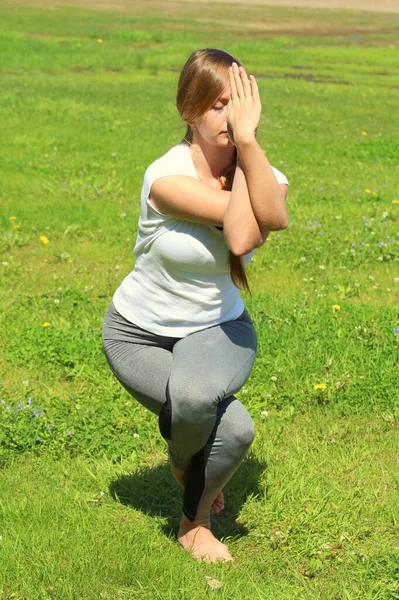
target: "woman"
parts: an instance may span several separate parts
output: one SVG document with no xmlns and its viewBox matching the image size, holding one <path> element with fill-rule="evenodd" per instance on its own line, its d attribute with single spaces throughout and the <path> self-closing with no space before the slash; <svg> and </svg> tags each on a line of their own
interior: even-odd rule
<svg viewBox="0 0 399 600">
<path fill-rule="evenodd" d="M 179 543 L 196 558 L 212 562 L 233 560 L 228 548 L 212 535 L 209 514 L 221 511 L 224 502 L 222 490 L 243 459 L 254 437 L 253 423 L 247 411 L 234 395 L 249 377 L 256 354 L 256 334 L 239 293 L 238 287 L 249 289 L 244 266 L 252 257 L 254 249 L 264 243 L 269 231 L 287 228 L 286 206 L 287 181 L 284 175 L 272 167 L 256 140 L 256 132 L 261 114 L 261 105 L 255 78 L 247 75 L 237 59 L 222 50 L 204 49 L 196 52 L 189 58 L 180 75 L 177 94 L 177 108 L 187 127 L 185 139 L 152 164 L 145 173 L 141 197 L 141 212 L 135 251 L 135 267 L 115 293 L 105 319 L 103 334 L 104 349 L 112 371 L 132 396 L 159 417 L 160 432 L 166 441 L 174 478 L 184 489 L 183 514 L 178 535 Z"/>
</svg>

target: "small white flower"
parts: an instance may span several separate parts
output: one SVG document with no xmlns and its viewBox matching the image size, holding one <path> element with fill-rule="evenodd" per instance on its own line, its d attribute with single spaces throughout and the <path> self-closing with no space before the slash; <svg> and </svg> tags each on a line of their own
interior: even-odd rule
<svg viewBox="0 0 399 600">
<path fill-rule="evenodd" d="M 382 256 L 378 256 L 380 257 L 377 257 L 378 262 L 379 261 L 383 261 L 383 257 Z"/>
<path fill-rule="evenodd" d="M 319 269 L 321 270 L 325 270 L 325 265 L 319 265 Z"/>
<path fill-rule="evenodd" d="M 22 383 L 26 388 L 29 384 L 29 380 L 23 380 Z"/>
<path fill-rule="evenodd" d="M 371 275 L 368 276 L 369 280 L 374 281 L 374 277 Z"/>
<path fill-rule="evenodd" d="M 271 381 L 275 381 L 273 382 L 277 381 L 277 377 L 275 376 L 271 376 Z"/>
<path fill-rule="evenodd" d="M 54 304 L 59 305 L 60 303 L 60 299 L 54 299 Z"/>
<path fill-rule="evenodd" d="M 266 410 L 262 411 L 261 410 L 261 414 L 262 418 L 267 418 L 269 416 L 269 412 Z"/>
<path fill-rule="evenodd" d="M 127 213 L 126 212 L 122 212 L 121 215 L 121 217 L 126 217 L 127 215 Z"/>
<path fill-rule="evenodd" d="M 9 263 L 6 261 L 2 261 L 2 265 L 4 266 L 8 266 Z"/>
<path fill-rule="evenodd" d="M 388 292 L 391 292 L 391 288 L 386 288 L 387 293 Z"/>
<path fill-rule="evenodd" d="M 399 277 L 396 277 L 393 279 L 394 283 L 399 283 Z"/>
<path fill-rule="evenodd" d="M 139 438 L 140 437 L 139 434 L 135 433 L 133 435 L 134 438 Z"/>
<path fill-rule="evenodd" d="M 304 256 L 300 257 L 300 261 L 303 262 L 307 261 L 306 260 L 306 257 L 302 257 Z"/>
<path fill-rule="evenodd" d="M 115 265 L 115 270 L 120 270 L 120 266 L 119 265 Z"/>
<path fill-rule="evenodd" d="M 360 284 L 357 282 L 355 282 L 354 285 L 356 287 L 360 287 Z"/>
</svg>

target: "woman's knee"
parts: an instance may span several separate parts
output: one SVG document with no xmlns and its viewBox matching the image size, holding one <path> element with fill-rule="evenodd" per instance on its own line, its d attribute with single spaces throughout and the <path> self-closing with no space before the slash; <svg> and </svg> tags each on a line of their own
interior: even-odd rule
<svg viewBox="0 0 399 600">
<path fill-rule="evenodd" d="M 244 422 L 237 423 L 233 433 L 235 443 L 242 448 L 248 449 L 251 445 L 254 440 L 255 435 L 255 431 L 254 424 L 251 418 L 247 418 Z"/>
<path fill-rule="evenodd" d="M 202 382 L 199 384 L 196 382 L 187 382 L 183 383 L 176 380 L 176 378 L 170 378 L 168 386 L 168 393 L 172 410 L 174 422 L 177 419 L 181 421 L 193 423 L 200 423 L 210 417 L 215 415 L 222 391 L 218 389 L 209 382 Z"/>
</svg>

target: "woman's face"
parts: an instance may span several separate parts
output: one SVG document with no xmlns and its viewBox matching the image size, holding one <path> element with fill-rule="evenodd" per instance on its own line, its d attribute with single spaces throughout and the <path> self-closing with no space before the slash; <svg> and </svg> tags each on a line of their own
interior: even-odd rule
<svg viewBox="0 0 399 600">
<path fill-rule="evenodd" d="M 192 125 L 193 129 L 193 143 L 199 141 L 197 137 L 198 136 L 208 143 L 214 145 L 222 147 L 230 146 L 234 145 L 230 141 L 227 132 L 227 106 L 230 99 L 230 88 L 227 88 L 212 107 L 202 115 L 196 119 Z"/>
</svg>

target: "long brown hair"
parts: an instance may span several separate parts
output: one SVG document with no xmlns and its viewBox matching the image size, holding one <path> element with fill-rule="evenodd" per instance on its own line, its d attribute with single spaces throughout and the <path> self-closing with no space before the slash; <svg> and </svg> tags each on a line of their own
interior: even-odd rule
<svg viewBox="0 0 399 600">
<path fill-rule="evenodd" d="M 240 66 L 240 61 L 227 52 L 217 49 L 206 48 L 194 52 L 186 62 L 181 72 L 178 84 L 176 100 L 177 108 L 181 117 L 187 124 L 187 128 L 184 140 L 187 144 L 192 144 L 193 134 L 192 128 L 189 123 L 194 121 L 212 107 L 217 101 L 229 84 L 228 68 L 235 62 Z M 236 287 L 250 291 L 243 261 L 241 257 L 233 254 L 230 250 L 229 259 L 229 267 L 231 280 Z M 236 163 L 236 151 L 234 159 L 219 179 L 222 185 L 222 189 L 231 190 L 234 178 Z"/>
</svg>

